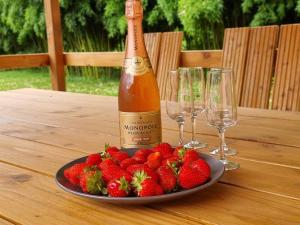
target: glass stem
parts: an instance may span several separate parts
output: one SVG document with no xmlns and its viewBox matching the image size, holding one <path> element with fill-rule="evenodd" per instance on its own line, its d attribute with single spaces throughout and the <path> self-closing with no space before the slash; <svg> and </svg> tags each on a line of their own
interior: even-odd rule
<svg viewBox="0 0 300 225">
<path fill-rule="evenodd" d="M 192 124 L 192 142 L 195 142 L 195 138 L 196 124 L 196 119 L 197 115 L 194 111 L 192 114 L 191 120 Z"/>
<path fill-rule="evenodd" d="M 220 160 L 225 160 L 224 145 L 225 147 L 225 137 L 224 132 L 225 134 L 225 130 L 224 128 L 220 128 L 219 130 L 220 144 Z"/>
<path fill-rule="evenodd" d="M 179 130 L 179 146 L 182 146 L 183 144 L 183 131 L 184 121 L 183 120 L 179 120 L 178 122 Z"/>
</svg>

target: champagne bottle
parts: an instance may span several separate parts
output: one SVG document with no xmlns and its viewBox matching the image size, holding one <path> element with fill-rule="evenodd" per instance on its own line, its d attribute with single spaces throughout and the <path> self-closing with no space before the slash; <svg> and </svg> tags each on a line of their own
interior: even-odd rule
<svg viewBox="0 0 300 225">
<path fill-rule="evenodd" d="M 128 25 L 128 38 L 127 47 L 125 53 L 124 67 L 122 72 L 119 89 L 119 111 L 121 147 L 129 152 L 139 148 L 149 148 L 161 142 L 161 125 L 160 102 L 159 92 L 157 82 L 148 55 L 145 45 L 142 26 L 143 12 L 141 0 L 126 0 L 126 14 Z"/>
</svg>

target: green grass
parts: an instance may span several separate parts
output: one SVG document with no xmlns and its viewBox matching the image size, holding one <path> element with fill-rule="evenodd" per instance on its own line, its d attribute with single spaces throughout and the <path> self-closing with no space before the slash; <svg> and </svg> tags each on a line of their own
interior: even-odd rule
<svg viewBox="0 0 300 225">
<path fill-rule="evenodd" d="M 11 90 L 23 88 L 51 89 L 51 82 L 48 70 L 46 69 L 28 69 L 24 70 L 12 70 L 0 71 L 0 91 Z M 99 78 L 79 76 L 72 74 L 67 76 L 66 83 L 68 92 L 73 92 L 93 94 L 101 95 L 116 96 L 118 95 L 119 78 L 117 76 L 115 77 L 103 76 Z"/>
</svg>

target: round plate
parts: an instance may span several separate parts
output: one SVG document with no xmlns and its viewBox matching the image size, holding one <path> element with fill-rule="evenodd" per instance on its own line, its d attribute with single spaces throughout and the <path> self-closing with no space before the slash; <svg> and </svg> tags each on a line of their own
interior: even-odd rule
<svg viewBox="0 0 300 225">
<path fill-rule="evenodd" d="M 200 154 L 201 158 L 205 160 L 210 166 L 211 170 L 211 177 L 209 181 L 204 184 L 192 189 L 184 190 L 167 194 L 155 196 L 147 197 L 112 197 L 83 193 L 80 188 L 71 184 L 64 176 L 63 171 L 71 166 L 76 163 L 84 162 L 87 157 L 80 158 L 68 163 L 58 170 L 56 174 L 56 181 L 59 187 L 60 187 L 64 190 L 73 194 L 81 196 L 86 198 L 95 199 L 99 201 L 104 202 L 118 204 L 125 204 L 130 205 L 137 204 L 135 205 L 141 204 L 141 205 L 145 204 L 156 203 L 165 201 L 174 200 L 192 194 L 208 187 L 212 185 L 218 181 L 222 176 L 224 172 L 224 165 L 219 161 L 215 159 L 211 156 L 201 153 Z"/>
</svg>

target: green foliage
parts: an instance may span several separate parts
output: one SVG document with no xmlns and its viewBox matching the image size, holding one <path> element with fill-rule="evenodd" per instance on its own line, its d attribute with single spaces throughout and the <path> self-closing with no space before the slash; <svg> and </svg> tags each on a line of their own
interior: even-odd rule
<svg viewBox="0 0 300 225">
<path fill-rule="evenodd" d="M 222 12 L 223 12 L 223 0 L 201 0 L 203 1 L 195 0 L 179 0 L 178 9 L 178 14 L 184 28 L 184 30 L 189 37 L 192 42 L 192 46 L 198 47 L 199 43 L 203 48 L 214 48 L 219 47 L 218 42 L 218 35 L 217 35 L 222 28 L 223 22 Z"/>
<path fill-rule="evenodd" d="M 278 1 L 270 0 L 244 0 L 242 4 L 242 9 L 244 13 L 253 14 L 253 18 L 250 23 L 250 26 L 257 26 L 275 24 L 279 24 L 283 23 L 292 19 L 292 21 L 297 21 L 295 14 L 298 10 L 297 5 L 299 5 L 300 1 L 290 0 L 276 0 Z"/>
<path fill-rule="evenodd" d="M 13 0 L 15 1 L 0 0 L 0 37 L 1 35 L 0 44 L 0 52 L 3 51 L 8 52 L 12 51 L 16 51 L 23 48 L 25 43 L 31 43 L 25 47 L 30 50 L 37 49 L 41 44 L 41 40 L 45 39 L 45 19 L 43 11 L 43 0 Z"/>
<path fill-rule="evenodd" d="M 296 8 L 295 9 L 299 17 L 300 17 L 300 0 L 297 0 Z"/>
</svg>

